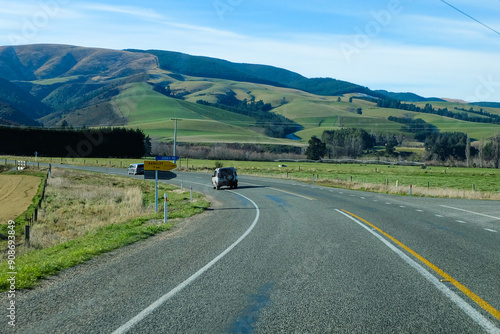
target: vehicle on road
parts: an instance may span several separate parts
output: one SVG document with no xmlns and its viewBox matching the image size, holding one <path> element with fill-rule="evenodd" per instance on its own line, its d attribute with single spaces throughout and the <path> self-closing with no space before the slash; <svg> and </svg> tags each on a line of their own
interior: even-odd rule
<svg viewBox="0 0 500 334">
<path fill-rule="evenodd" d="M 139 174 L 144 174 L 144 163 L 138 163 L 134 164 L 131 164 L 128 168 L 128 174 L 138 175 Z"/>
<path fill-rule="evenodd" d="M 238 179 L 236 169 L 233 167 L 224 167 L 222 168 L 216 168 L 212 176 L 212 181 L 213 189 L 219 190 L 222 186 L 228 187 L 235 190 L 238 186 Z"/>
</svg>

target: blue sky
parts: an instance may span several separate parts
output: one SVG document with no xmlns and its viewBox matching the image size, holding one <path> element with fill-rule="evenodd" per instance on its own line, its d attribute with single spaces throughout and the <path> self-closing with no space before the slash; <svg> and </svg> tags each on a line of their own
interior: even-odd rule
<svg viewBox="0 0 500 334">
<path fill-rule="evenodd" d="M 238 62 L 266 64 L 288 69 L 309 77 L 330 77 L 360 84 L 370 88 L 402 92 L 410 91 L 428 97 L 444 97 L 472 101 L 500 101 L 500 0 L 467 1 L 463 0 L 394 0 L 356 1 L 298 0 L 278 1 L 266 0 L 188 0 L 184 1 L 158 0 L 83 1 L 77 0 L 34 0 L 12 1 L 0 0 L 0 45 L 51 43 L 118 49 L 132 48 L 169 50 L 220 58 Z M 481 24 L 461 13 L 458 9 L 478 20 Z"/>
</svg>

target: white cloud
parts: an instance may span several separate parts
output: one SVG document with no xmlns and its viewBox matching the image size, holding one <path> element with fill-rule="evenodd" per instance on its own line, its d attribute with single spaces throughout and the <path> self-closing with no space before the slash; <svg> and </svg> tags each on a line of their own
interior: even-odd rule
<svg viewBox="0 0 500 334">
<path fill-rule="evenodd" d="M 85 3 L 78 6 L 85 10 L 105 12 L 117 14 L 122 14 L 139 17 L 147 19 L 154 19 L 156 20 L 165 18 L 164 16 L 158 13 L 153 10 L 141 8 L 142 7 L 128 6 L 118 6 L 106 5 L 95 3 Z"/>
</svg>

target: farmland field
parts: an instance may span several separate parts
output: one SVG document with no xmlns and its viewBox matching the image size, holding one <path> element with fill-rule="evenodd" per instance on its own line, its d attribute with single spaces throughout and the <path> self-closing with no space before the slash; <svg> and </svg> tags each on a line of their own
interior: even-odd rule
<svg viewBox="0 0 500 334">
<path fill-rule="evenodd" d="M 21 175 L 0 175 L 0 224 L 4 224 L 11 220 L 15 219 L 19 215 L 25 211 L 32 203 L 32 199 L 36 194 L 40 181 L 40 177 Z"/>
</svg>

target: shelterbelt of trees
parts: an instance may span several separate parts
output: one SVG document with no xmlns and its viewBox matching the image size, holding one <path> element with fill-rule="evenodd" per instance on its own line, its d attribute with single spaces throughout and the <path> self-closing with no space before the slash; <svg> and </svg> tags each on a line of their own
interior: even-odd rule
<svg viewBox="0 0 500 334">
<path fill-rule="evenodd" d="M 481 141 L 478 148 L 471 145 L 471 141 L 467 134 L 458 132 L 447 132 L 441 133 L 426 125 L 427 123 L 407 121 L 402 119 L 398 119 L 394 121 L 406 124 L 411 129 L 420 134 L 425 136 L 424 146 L 426 151 L 424 159 L 437 160 L 444 161 L 451 158 L 463 161 L 470 161 L 471 158 L 478 156 L 481 162 L 484 161 L 490 162 L 496 168 L 500 168 L 500 136 L 496 136 L 487 142 Z M 318 160 L 326 156 L 330 158 L 338 158 L 343 157 L 356 158 L 370 151 L 375 146 L 385 146 L 384 154 L 395 154 L 395 147 L 400 144 L 401 138 L 394 134 L 378 135 L 368 133 L 365 129 L 348 128 L 337 130 L 327 130 L 323 132 L 321 138 L 313 137 L 308 141 L 309 145 L 305 152 L 308 159 L 314 160 Z"/>
<path fill-rule="evenodd" d="M 150 146 L 150 139 L 140 130 L 121 128 L 79 129 L 50 129 L 30 128 L 8 127 L 0 127 L 0 154 L 5 155 L 23 155 L 30 156 L 35 155 L 35 151 L 39 156 L 74 157 L 96 157 L 139 158 L 144 156 Z"/>
<path fill-rule="evenodd" d="M 478 111 L 471 108 L 467 110 L 463 108 L 454 108 L 460 112 L 454 112 L 445 107 L 436 109 L 429 103 L 426 104 L 424 108 L 408 103 L 404 103 L 397 100 L 389 99 L 379 99 L 377 102 L 377 106 L 383 108 L 397 109 L 438 115 L 448 117 L 460 120 L 479 123 L 483 123 L 500 124 L 500 115 L 498 115 L 483 111 L 482 108 Z M 470 116 L 468 113 L 479 115 L 480 116 Z"/>
</svg>

